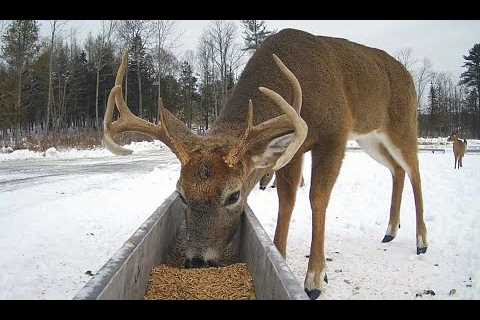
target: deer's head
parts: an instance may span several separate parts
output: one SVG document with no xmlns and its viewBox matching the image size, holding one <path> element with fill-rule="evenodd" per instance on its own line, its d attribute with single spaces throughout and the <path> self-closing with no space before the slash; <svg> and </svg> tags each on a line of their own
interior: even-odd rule
<svg viewBox="0 0 480 320">
<path fill-rule="evenodd" d="M 457 140 L 458 136 L 457 132 L 455 130 L 447 139 L 448 142 L 455 141 Z"/>
<path fill-rule="evenodd" d="M 127 64 L 127 56 L 125 51 L 116 78 L 116 82 L 109 95 L 104 121 L 104 144 L 112 153 L 121 155 L 130 154 L 131 151 L 120 146 L 114 142 L 113 137 L 122 132 L 139 132 L 160 140 L 167 145 L 180 161 L 181 165 L 180 177 L 177 183 L 176 190 L 186 207 L 185 214 L 187 236 L 186 267 L 197 267 L 220 264 L 224 250 L 231 241 L 239 226 L 248 195 L 257 182 L 265 173 L 280 169 L 290 161 L 303 143 L 307 134 L 307 125 L 299 115 L 302 98 L 301 87 L 293 74 L 274 54 L 274 60 L 292 84 L 295 93 L 293 107 L 274 91 L 263 87 L 257 88 L 285 113 L 257 125 L 253 125 L 253 104 L 250 99 L 246 119 L 245 131 L 239 136 L 226 133 L 203 136 L 196 136 L 179 120 L 165 108 L 160 112 L 160 123 L 156 125 L 137 117 L 130 112 L 124 100 L 121 87 Z M 115 104 L 120 114 L 119 120 L 113 121 L 113 111 Z"/>
</svg>

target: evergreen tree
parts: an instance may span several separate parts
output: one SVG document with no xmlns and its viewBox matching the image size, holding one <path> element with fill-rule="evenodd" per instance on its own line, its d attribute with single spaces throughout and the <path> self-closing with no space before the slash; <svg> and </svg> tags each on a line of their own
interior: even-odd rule
<svg viewBox="0 0 480 320">
<path fill-rule="evenodd" d="M 468 55 L 462 57 L 466 60 L 463 66 L 468 69 L 460 75 L 460 85 L 464 84 L 468 87 L 474 87 L 479 94 L 480 90 L 480 43 L 474 45 L 474 47 L 470 49 Z"/>
<path fill-rule="evenodd" d="M 472 47 L 469 51 L 468 55 L 462 57 L 466 60 L 463 66 L 468 69 L 460 75 L 460 85 L 465 85 L 475 91 L 477 91 L 472 94 L 477 96 L 476 102 L 473 102 L 469 107 L 470 110 L 474 112 L 473 119 L 474 117 L 474 127 L 473 129 L 476 136 L 480 136 L 480 124 L 479 126 L 480 118 L 480 42 Z"/>
<path fill-rule="evenodd" d="M 263 42 L 267 37 L 273 33 L 273 31 L 269 31 L 266 29 L 265 20 L 241 20 L 244 28 L 243 35 L 245 48 L 241 49 L 244 51 L 251 50 L 255 51 Z"/>
<path fill-rule="evenodd" d="M 191 65 L 186 61 L 184 61 L 181 66 L 181 72 L 179 81 L 183 104 L 184 108 L 183 115 L 184 120 L 187 124 L 187 125 L 191 130 L 193 121 L 196 111 L 194 107 L 195 103 L 198 99 L 197 90 L 197 77 L 193 76 L 193 71 Z"/>
<path fill-rule="evenodd" d="M 27 72 L 30 65 L 33 59 L 39 50 L 38 35 L 39 28 L 37 22 L 34 20 L 12 20 L 3 37 L 2 55 L 10 69 L 15 74 L 16 80 L 16 111 L 15 109 L 16 117 L 15 123 L 20 126 L 20 119 L 22 111 L 22 101 L 23 81 L 24 72 Z"/>
<path fill-rule="evenodd" d="M 435 132 L 437 125 L 438 111 L 439 107 L 438 102 L 437 91 L 433 82 L 431 82 L 430 90 L 429 95 L 429 104 L 428 108 L 429 118 L 429 126 L 428 135 L 431 135 L 432 132 Z"/>
</svg>

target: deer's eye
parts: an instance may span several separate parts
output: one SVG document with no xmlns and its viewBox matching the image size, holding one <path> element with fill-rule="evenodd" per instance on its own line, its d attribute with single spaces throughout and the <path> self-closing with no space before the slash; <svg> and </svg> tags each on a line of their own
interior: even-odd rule
<svg viewBox="0 0 480 320">
<path fill-rule="evenodd" d="M 226 206 L 234 204 L 237 202 L 238 202 L 240 195 L 240 190 L 229 195 L 226 200 L 225 203 Z"/>
</svg>

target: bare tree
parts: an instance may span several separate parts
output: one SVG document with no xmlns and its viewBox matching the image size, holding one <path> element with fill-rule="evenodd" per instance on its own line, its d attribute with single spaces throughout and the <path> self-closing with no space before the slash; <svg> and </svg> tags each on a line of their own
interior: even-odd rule
<svg viewBox="0 0 480 320">
<path fill-rule="evenodd" d="M 208 130 L 209 126 L 209 114 L 210 102 L 213 97 L 213 90 L 214 75 L 212 71 L 213 67 L 211 66 L 213 59 L 213 51 L 210 43 L 208 39 L 207 34 L 203 33 L 200 39 L 197 50 L 197 64 L 202 83 L 203 91 L 201 95 L 201 104 L 205 123 L 204 126 L 205 130 Z"/>
<path fill-rule="evenodd" d="M 410 48 L 405 48 L 398 50 L 395 56 L 398 61 L 408 70 L 414 80 L 417 96 L 417 108 L 421 110 L 422 103 L 424 99 L 425 91 L 426 87 L 433 79 L 434 75 L 432 69 L 432 65 L 429 59 L 425 58 L 420 61 L 413 56 L 413 50 Z"/>
<path fill-rule="evenodd" d="M 115 31 L 116 25 L 116 21 L 112 20 L 102 20 L 101 24 L 101 28 L 99 34 L 97 35 L 93 49 L 94 66 L 96 71 L 96 90 L 95 111 L 96 115 L 95 120 L 95 125 L 98 130 L 99 127 L 99 98 L 100 74 L 102 70 L 106 65 L 105 56 L 112 45 L 112 38 Z"/>
<path fill-rule="evenodd" d="M 414 71 L 414 67 L 417 62 L 417 61 L 413 56 L 413 50 L 410 48 L 405 48 L 398 50 L 394 57 L 413 75 Z"/>
<path fill-rule="evenodd" d="M 117 32 L 118 36 L 123 42 L 125 46 L 131 48 L 133 52 L 132 53 L 138 65 L 137 68 L 137 72 L 139 108 L 139 112 L 140 118 L 143 114 L 142 95 L 142 87 L 140 63 L 141 56 L 141 52 L 147 49 L 149 45 L 149 42 L 155 30 L 154 26 L 150 20 L 118 20 Z"/>
<path fill-rule="evenodd" d="M 428 84 L 431 80 L 433 76 L 432 65 L 428 58 L 424 58 L 420 66 L 415 73 L 415 85 L 417 92 L 417 108 L 420 109 L 423 101 L 424 97 L 425 90 Z"/>
<path fill-rule="evenodd" d="M 167 20 L 157 20 L 153 22 L 157 40 L 156 47 L 154 51 L 156 56 L 157 66 L 158 98 L 157 122 L 159 121 L 160 111 L 163 105 L 161 94 L 161 76 L 164 74 L 166 67 L 170 61 L 168 61 L 168 53 L 177 41 L 171 41 L 174 40 L 178 40 L 179 36 L 175 29 L 175 21 Z M 176 35 L 177 35 L 173 40 L 172 37 Z"/>
<path fill-rule="evenodd" d="M 47 133 L 49 128 L 50 122 L 50 115 L 52 107 L 53 99 L 53 87 L 52 78 L 54 50 L 55 37 L 58 33 L 62 31 L 62 28 L 66 25 L 68 21 L 50 20 L 50 31 L 51 29 L 50 35 L 49 70 L 48 96 L 47 103 L 46 122 L 45 129 Z"/>
<path fill-rule="evenodd" d="M 221 20 L 217 20 L 212 22 L 208 29 L 207 34 L 212 47 L 215 51 L 214 60 L 219 72 L 222 86 L 221 90 L 222 104 L 225 103 L 227 96 L 227 80 L 229 68 L 229 59 L 237 55 L 231 51 L 240 50 L 240 46 L 235 46 L 235 42 L 237 29 L 235 24 L 233 22 Z"/>
</svg>

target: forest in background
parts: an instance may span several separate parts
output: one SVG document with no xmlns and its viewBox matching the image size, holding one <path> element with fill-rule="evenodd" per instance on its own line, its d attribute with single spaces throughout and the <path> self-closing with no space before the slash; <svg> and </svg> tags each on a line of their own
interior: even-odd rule
<svg viewBox="0 0 480 320">
<path fill-rule="evenodd" d="M 80 41 L 73 29 L 68 27 L 68 21 L 50 20 L 48 36 L 40 37 L 38 20 L 2 20 L 0 26 L 0 146 L 44 150 L 49 147 L 75 146 L 81 148 L 90 148 L 101 144 L 104 113 L 109 92 L 113 85 L 123 50 L 129 49 L 129 64 L 124 87 L 125 99 L 133 113 L 151 122 L 157 122 L 160 108 L 165 107 L 198 134 L 204 134 L 219 114 L 237 81 L 246 61 L 268 36 L 274 33 L 263 20 L 244 20 L 237 22 L 217 20 L 211 22 L 203 31 L 196 48 L 177 55 L 174 50 L 181 38 L 174 20 L 102 20 L 100 29 Z M 419 137 L 446 136 L 457 130 L 465 138 L 480 138 L 480 43 L 476 43 L 463 57 L 451 57 L 455 59 L 463 58 L 464 70 L 458 83 L 451 74 L 435 70 L 427 57 L 418 60 L 410 48 L 403 48 L 394 55 L 412 73 L 418 98 Z"/>
</svg>

